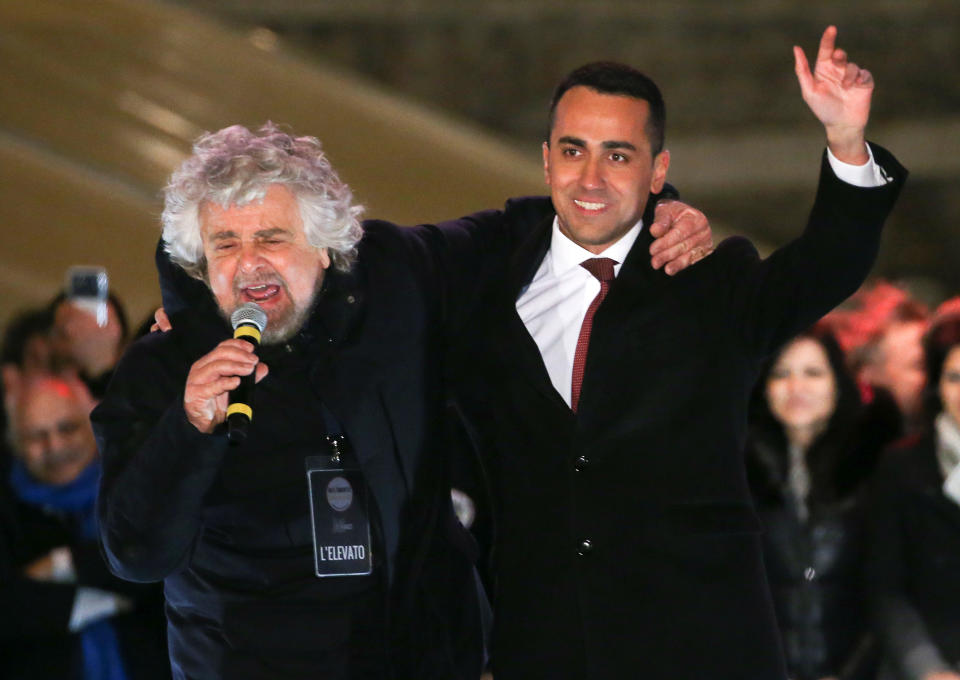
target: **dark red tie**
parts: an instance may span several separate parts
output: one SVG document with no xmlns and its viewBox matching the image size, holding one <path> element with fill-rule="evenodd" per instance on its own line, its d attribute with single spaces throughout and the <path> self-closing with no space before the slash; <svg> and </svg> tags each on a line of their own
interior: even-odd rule
<svg viewBox="0 0 960 680">
<path fill-rule="evenodd" d="M 600 291 L 590 304 L 584 317 L 577 343 L 574 357 L 572 379 L 571 408 L 575 413 L 577 411 L 594 315 L 607 294 L 614 276 L 614 266 L 616 262 L 609 258 L 594 258 L 583 261 L 581 265 L 600 281 Z"/>
</svg>

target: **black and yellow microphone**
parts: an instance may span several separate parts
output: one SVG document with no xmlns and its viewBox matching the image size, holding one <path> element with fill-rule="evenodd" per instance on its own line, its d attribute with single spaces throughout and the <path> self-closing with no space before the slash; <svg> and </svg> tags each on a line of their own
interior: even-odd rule
<svg viewBox="0 0 960 680">
<path fill-rule="evenodd" d="M 234 390 L 230 391 L 226 418 L 228 426 L 228 439 L 233 443 L 243 442 L 247 437 L 249 425 L 253 417 L 252 400 L 256 380 L 254 371 L 249 375 L 240 377 L 240 384 Z M 231 322 L 234 329 L 234 338 L 241 339 L 251 343 L 255 350 L 259 348 L 262 334 L 267 324 L 267 316 L 260 306 L 252 302 L 248 302 L 236 309 L 231 316 Z"/>
</svg>

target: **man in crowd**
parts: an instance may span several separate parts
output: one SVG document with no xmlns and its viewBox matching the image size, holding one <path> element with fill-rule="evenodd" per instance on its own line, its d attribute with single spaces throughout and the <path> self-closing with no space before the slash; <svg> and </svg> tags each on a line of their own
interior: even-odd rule
<svg viewBox="0 0 960 680">
<path fill-rule="evenodd" d="M 12 464 L 4 471 L 0 497 L 0 643 L 0 676 L 7 678 L 81 678 L 110 680 L 169 677 L 162 621 L 162 597 L 157 587 L 134 586 L 110 575 L 98 547 L 94 504 L 100 467 L 89 417 L 93 402 L 85 386 L 77 378 L 34 374 L 24 379 L 11 412 Z"/>
<path fill-rule="evenodd" d="M 852 349 L 851 354 L 858 380 L 866 388 L 868 401 L 872 401 L 878 388 L 887 392 L 893 399 L 901 417 L 900 434 L 915 432 L 921 426 L 923 389 L 926 383 L 922 339 L 929 325 L 929 313 L 926 307 L 902 289 L 882 281 L 861 296 L 861 308 L 851 314 L 853 325 L 871 327 L 866 337 Z"/>
<path fill-rule="evenodd" d="M 493 673 L 497 680 L 527 679 L 692 678 L 783 680 L 785 673 L 762 565 L 758 528 L 744 479 L 742 456 L 748 397 L 764 357 L 858 288 L 874 260 L 881 226 L 907 174 L 889 153 L 863 141 L 874 80 L 835 47 L 836 28 L 827 28 L 812 73 L 801 49 L 793 48 L 803 98 L 824 126 L 828 142 L 816 201 L 803 235 L 762 262 L 746 240 L 729 239 L 704 261 L 670 279 L 647 264 L 648 233 L 643 228 L 644 198 L 663 184 L 671 158 L 663 146 L 664 104 L 656 85 L 637 71 L 619 64 L 592 64 L 573 72 L 555 92 L 543 158 L 554 210 L 518 249 L 504 282 L 476 320 L 460 364 L 459 399 L 487 465 L 495 508 Z"/>
<path fill-rule="evenodd" d="M 254 133 L 238 125 L 201 138 L 166 189 L 162 243 L 175 265 L 159 258 L 165 305 L 174 330 L 142 339 L 124 356 L 94 422 L 105 464 L 99 506 L 103 545 L 114 572 L 137 582 L 164 579 L 174 676 L 196 678 L 476 678 L 483 663 L 482 604 L 473 567 L 473 541 L 451 512 L 443 436 L 445 345 L 475 312 L 486 283 L 501 274 L 513 245 L 550 210 L 548 199 L 517 199 L 502 212 L 490 211 L 442 225 L 403 229 L 375 220 L 360 226 L 349 188 L 340 181 L 313 137 L 293 137 L 269 125 Z M 249 435 L 242 445 L 230 447 L 224 422 L 229 392 L 251 373 L 259 380 Z M 249 301 L 259 305 L 268 318 L 259 357 L 248 342 L 230 338 L 224 318 Z M 687 225 L 693 243 L 660 245 L 659 259 L 681 249 L 681 265 L 710 240 L 698 223 Z M 665 208 L 682 221 L 690 218 L 682 204 Z"/>
</svg>

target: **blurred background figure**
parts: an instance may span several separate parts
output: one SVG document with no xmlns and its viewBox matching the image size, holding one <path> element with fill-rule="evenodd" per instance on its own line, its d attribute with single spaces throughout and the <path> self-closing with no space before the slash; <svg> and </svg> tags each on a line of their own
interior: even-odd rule
<svg viewBox="0 0 960 680">
<path fill-rule="evenodd" d="M 0 350 L 0 377 L 4 396 L 3 403 L 4 408 L 0 418 L 4 424 L 3 432 L 6 432 L 6 415 L 11 409 L 17 398 L 19 388 L 23 381 L 33 375 L 45 373 L 50 369 L 50 355 L 49 332 L 52 324 L 48 309 L 31 309 L 17 313 L 7 326 L 3 334 L 3 341 Z M 6 437 L 2 443 L 6 445 Z"/>
<path fill-rule="evenodd" d="M 125 347 L 128 334 L 128 320 L 123 306 L 116 294 L 110 293 L 107 300 L 107 314 L 106 325 L 98 325 L 96 315 L 62 293 L 50 303 L 49 311 L 51 318 L 50 348 L 54 367 L 60 370 L 74 370 L 87 385 L 94 397 L 98 400 L 102 397 L 115 367 Z"/>
<path fill-rule="evenodd" d="M 883 461 L 877 473 L 871 507 L 872 537 L 867 573 L 876 626 L 883 645 L 884 660 L 882 680 L 960 680 L 960 314 L 954 311 L 935 319 L 924 341 L 927 387 L 924 398 L 926 422 L 922 433 L 899 444 Z M 956 299 L 944 309 L 957 309 Z"/>
<path fill-rule="evenodd" d="M 763 528 L 764 558 L 781 634 L 789 673 L 793 680 L 818 680 L 822 678 L 871 679 L 876 665 L 876 651 L 870 635 L 861 575 L 865 549 L 865 521 L 860 489 L 873 468 L 881 444 L 868 435 L 857 387 L 847 369 L 841 348 L 824 326 L 817 326 L 790 341 L 774 358 L 757 383 L 751 407 L 751 424 L 747 450 L 747 474 Z"/>
<path fill-rule="evenodd" d="M 926 307 L 902 288 L 882 280 L 856 294 L 853 310 L 832 314 L 831 318 L 841 345 L 848 353 L 855 376 L 863 392 L 864 399 L 876 412 L 883 412 L 893 428 L 901 434 L 913 433 L 922 426 L 922 393 L 925 382 L 922 342 L 923 335 L 928 326 L 929 313 Z"/>
<path fill-rule="evenodd" d="M 120 581 L 109 574 L 98 547 L 94 508 L 100 465 L 88 415 L 95 401 L 79 378 L 48 375 L 31 375 L 20 384 L 10 417 L 10 436 L 13 454 L 3 471 L 0 497 L 0 677 L 115 680 L 146 678 L 169 678 L 162 612 L 162 596 L 157 586 L 140 586 Z"/>
</svg>

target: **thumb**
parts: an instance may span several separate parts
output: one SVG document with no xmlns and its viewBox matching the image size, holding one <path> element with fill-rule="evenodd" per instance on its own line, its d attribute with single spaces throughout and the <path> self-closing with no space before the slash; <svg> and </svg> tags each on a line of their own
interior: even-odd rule
<svg viewBox="0 0 960 680">
<path fill-rule="evenodd" d="M 269 372 L 269 368 L 265 363 L 259 362 L 256 367 L 255 372 L 255 382 L 258 383 L 267 376 Z"/>
<path fill-rule="evenodd" d="M 810 69 L 808 61 L 803 50 L 798 46 L 794 46 L 793 49 L 795 61 L 795 70 L 802 94 L 805 96 L 814 89 L 814 79 Z"/>
<path fill-rule="evenodd" d="M 659 238 L 667 233 L 674 220 L 674 215 L 670 206 L 675 202 L 667 199 L 659 201 L 655 208 L 654 220 L 650 227 L 650 233 L 655 238 Z"/>
</svg>

